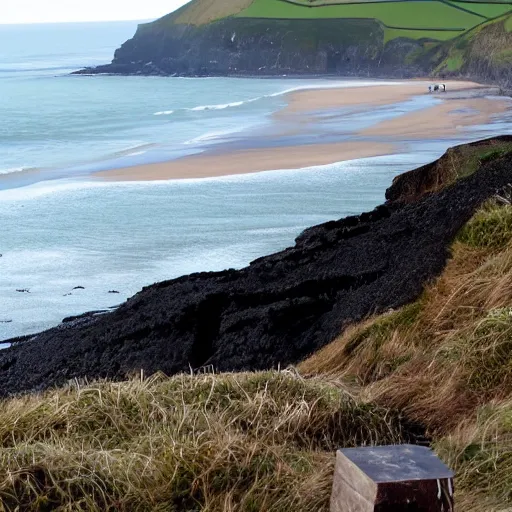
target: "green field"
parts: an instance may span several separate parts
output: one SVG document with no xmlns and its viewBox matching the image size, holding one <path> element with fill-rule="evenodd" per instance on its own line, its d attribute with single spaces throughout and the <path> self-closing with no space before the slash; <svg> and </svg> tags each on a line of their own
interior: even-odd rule
<svg viewBox="0 0 512 512">
<path fill-rule="evenodd" d="M 477 3 L 470 1 L 452 1 L 430 0 L 419 1 L 359 0 L 357 4 L 350 0 L 254 0 L 248 7 L 234 15 L 240 18 L 307 19 L 373 19 L 381 23 L 385 30 L 385 41 L 401 37 L 417 39 L 449 40 L 474 27 L 511 11 L 512 7 L 510 3 L 499 2 Z"/>
<path fill-rule="evenodd" d="M 421 40 L 445 41 L 453 39 L 472 29 L 512 11 L 512 0 L 488 0 L 484 3 L 480 0 L 193 0 L 175 12 L 156 21 L 156 25 L 185 24 L 199 26 L 223 19 L 236 18 L 295 20 L 304 19 L 317 20 L 322 19 L 359 20 L 364 19 L 378 22 L 383 30 L 385 43 L 393 39 L 402 38 Z M 506 29 L 512 29 L 507 24 Z"/>
<path fill-rule="evenodd" d="M 462 8 L 473 12 L 484 17 L 485 18 L 490 19 L 501 16 L 512 10 L 512 6 L 509 4 L 502 4 L 498 3 L 494 4 L 482 3 L 484 4 L 478 4 L 470 2 L 460 2 L 451 0 L 453 1 L 446 2 L 456 7 Z"/>
</svg>

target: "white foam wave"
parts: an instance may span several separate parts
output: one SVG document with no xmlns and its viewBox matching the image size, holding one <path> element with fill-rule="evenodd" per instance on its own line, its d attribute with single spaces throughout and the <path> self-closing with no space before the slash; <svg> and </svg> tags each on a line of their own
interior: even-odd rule
<svg viewBox="0 0 512 512">
<path fill-rule="evenodd" d="M 267 97 L 271 97 L 269 95 L 253 98 L 248 100 L 238 101 L 224 104 L 220 104 L 200 105 L 195 107 L 189 108 L 184 108 L 179 110 L 194 112 L 222 110 L 230 108 L 234 108 L 242 106 L 246 104 L 252 103 Z M 168 110 L 164 111 L 160 111 L 153 114 L 153 115 L 158 116 L 165 115 L 169 115 L 173 114 L 177 112 L 176 110 Z"/>
<path fill-rule="evenodd" d="M 24 171 L 28 169 L 24 167 L 14 167 L 12 168 L 0 169 L 0 175 L 4 175 L 16 173 Z"/>
<path fill-rule="evenodd" d="M 115 158 L 120 157 L 131 156 L 145 153 L 156 145 L 153 143 L 143 143 L 137 142 L 129 146 L 118 151 L 113 152 L 110 156 Z"/>
<path fill-rule="evenodd" d="M 160 111 L 153 114 L 154 115 L 156 116 L 169 115 L 173 114 L 176 111 L 172 110 L 167 110 L 165 111 Z"/>
<path fill-rule="evenodd" d="M 191 145 L 211 141 L 230 134 L 235 133 L 241 130 L 237 128 L 235 129 L 231 129 L 222 131 L 218 131 L 208 132 L 183 143 L 186 145 Z"/>
<path fill-rule="evenodd" d="M 316 84 L 300 85 L 277 92 L 245 100 L 222 104 L 199 105 L 195 107 L 182 109 L 182 110 L 195 112 L 217 110 L 221 110 L 238 107 L 255 102 L 268 98 L 273 98 L 283 96 L 295 92 L 305 90 L 328 89 L 338 89 L 358 87 L 385 85 L 401 85 L 403 82 L 389 81 L 385 82 L 367 81 L 353 81 L 349 82 L 331 82 L 333 83 L 320 82 Z M 154 115 L 170 115 L 176 112 L 176 110 L 167 110 L 154 113 Z"/>
<path fill-rule="evenodd" d="M 252 99 L 252 100 L 243 101 L 239 101 L 226 104 L 208 105 L 197 106 L 187 110 L 195 111 L 216 110 L 222 110 L 228 108 L 236 107 L 241 106 L 244 104 L 256 101 L 256 99 Z"/>
</svg>

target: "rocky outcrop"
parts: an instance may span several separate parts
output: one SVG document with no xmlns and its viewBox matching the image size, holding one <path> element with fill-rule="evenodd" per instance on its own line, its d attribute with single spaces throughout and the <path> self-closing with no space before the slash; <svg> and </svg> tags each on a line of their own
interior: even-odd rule
<svg viewBox="0 0 512 512">
<path fill-rule="evenodd" d="M 406 56 L 422 47 L 417 41 L 398 39 L 385 46 L 382 25 L 372 20 L 350 20 L 330 19 L 310 20 L 252 19 L 228 18 L 223 20 L 199 26 L 174 24 L 170 26 L 157 23 L 139 26 L 136 35 L 118 49 L 111 64 L 83 70 L 77 73 L 115 73 L 124 74 L 197 76 L 234 75 L 280 75 L 284 74 L 317 75 L 333 74 L 361 76 L 390 76 L 405 77 L 421 71 L 412 65 L 404 67 Z"/>
<path fill-rule="evenodd" d="M 211 365 L 218 371 L 266 369 L 296 363 L 332 340 L 349 324 L 370 315 L 398 307 L 417 298 L 427 283 L 441 272 L 447 259 L 451 240 L 482 202 L 512 180 L 512 163 L 509 157 L 496 154 L 496 159 L 488 159 L 473 173 L 436 192 L 403 201 L 402 192 L 408 179 L 418 183 L 417 173 L 403 175 L 387 192 L 394 199 L 368 213 L 316 226 L 305 231 L 297 238 L 294 246 L 281 252 L 258 259 L 242 270 L 195 274 L 149 286 L 111 313 L 86 315 L 69 319 L 60 326 L 29 338 L 0 353 L 0 395 L 49 387 L 76 378 L 120 378 L 142 369 L 148 374 L 159 371 L 171 374 Z M 512 142 L 512 137 L 501 141 Z"/>
<path fill-rule="evenodd" d="M 398 176 L 394 179 L 393 184 L 386 192 L 386 199 L 391 202 L 409 203 L 417 201 L 425 195 L 440 191 L 460 179 L 471 174 L 483 163 L 487 160 L 493 159 L 512 151 L 512 138 L 508 136 L 503 136 L 451 148 L 439 159 L 414 170 Z"/>
</svg>

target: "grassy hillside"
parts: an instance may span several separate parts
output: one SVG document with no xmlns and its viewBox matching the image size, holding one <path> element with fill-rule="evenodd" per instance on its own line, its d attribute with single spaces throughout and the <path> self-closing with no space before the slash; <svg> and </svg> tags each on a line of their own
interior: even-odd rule
<svg viewBox="0 0 512 512">
<path fill-rule="evenodd" d="M 331 344 L 301 364 L 297 370 L 248 374 L 135 377 L 125 382 L 72 383 L 66 388 L 0 402 L 0 510 L 165 511 L 328 511 L 335 450 L 341 446 L 395 443 L 427 437 L 441 458 L 456 470 L 456 508 L 470 512 L 504 512 L 512 508 L 512 188 L 505 189 L 485 204 L 459 233 L 452 247 L 452 257 L 443 273 L 415 303 L 352 326 Z M 412 180 L 423 193 L 438 190 L 476 171 L 482 163 L 512 154 L 510 142 L 499 142 L 484 146 L 467 146 L 451 150 L 424 181 Z"/>
<path fill-rule="evenodd" d="M 433 63 L 434 72 L 440 74 L 455 74 L 460 73 L 485 76 L 490 80 L 499 82 L 510 78 L 510 67 L 512 63 L 512 13 L 486 22 L 457 38 L 427 53 L 427 59 Z"/>
<path fill-rule="evenodd" d="M 459 234 L 452 248 L 452 257 L 441 277 L 427 289 L 418 301 L 400 309 L 371 319 L 348 330 L 333 343 L 303 363 L 298 369 L 305 375 L 324 375 L 329 379 L 340 379 L 359 388 L 366 401 L 401 412 L 410 420 L 425 426 L 438 454 L 457 471 L 457 508 L 486 512 L 511 510 L 512 504 L 512 188 L 508 188 L 483 206 Z M 446 158 L 453 161 L 452 180 L 472 172 L 478 162 L 492 160 L 500 154 L 512 154 L 512 148 L 508 144 L 491 150 L 473 150 L 466 155 L 454 152 Z"/>
<path fill-rule="evenodd" d="M 389 40 L 399 37 L 418 39 L 446 40 L 451 39 L 480 24 L 509 12 L 512 8 L 510 2 L 489 0 L 488 2 L 427 0 L 419 1 L 387 1 L 319 0 L 232 0 L 228 1 L 208 0 L 195 0 L 181 9 L 156 23 L 164 23 L 201 25 L 232 16 L 244 18 L 295 19 L 367 19 L 378 21 L 387 31 L 385 38 Z"/>
<path fill-rule="evenodd" d="M 510 510 L 512 502 L 512 207 L 489 202 L 461 232 L 453 247 L 453 257 L 441 278 L 424 292 L 424 296 L 414 304 L 355 326 L 332 344 L 303 364 L 299 369 L 306 374 L 321 373 L 360 385 L 365 398 L 386 407 L 401 410 L 411 420 L 425 425 L 433 438 L 437 453 L 457 471 L 457 507 L 484 512 L 495 510 Z"/>
</svg>

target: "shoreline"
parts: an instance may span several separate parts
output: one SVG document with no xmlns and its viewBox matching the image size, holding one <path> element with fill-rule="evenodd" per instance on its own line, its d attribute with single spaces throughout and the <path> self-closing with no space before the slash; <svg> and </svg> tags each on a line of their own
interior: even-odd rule
<svg viewBox="0 0 512 512">
<path fill-rule="evenodd" d="M 37 183 L 69 178 L 78 180 L 141 181 L 210 178 L 275 170 L 296 169 L 333 164 L 346 161 L 392 154 L 401 151 L 416 150 L 410 146 L 421 141 L 442 143 L 441 137 L 452 137 L 456 144 L 474 140 L 459 129 L 492 123 L 494 115 L 509 111 L 511 98 L 500 96 L 498 87 L 473 82 L 454 80 L 446 81 L 448 92 L 428 94 L 428 85 L 434 82 L 419 78 L 404 80 L 392 79 L 370 80 L 350 78 L 336 86 L 298 88 L 282 94 L 288 104 L 268 115 L 271 122 L 264 130 L 253 132 L 238 131 L 234 139 L 197 147 L 197 152 L 174 157 L 164 146 L 150 153 L 131 162 L 115 161 L 110 158 L 91 164 L 85 163 L 67 168 L 34 168 L 0 175 L 0 190 L 22 187 Z M 363 119 L 394 110 L 405 110 L 393 119 L 384 118 L 360 129 L 354 127 L 349 131 L 340 131 L 337 126 L 348 126 L 354 118 Z M 481 138 L 498 134 L 483 128 Z M 414 101 L 420 106 L 410 108 Z M 491 100 L 486 95 L 497 96 Z"/>
<path fill-rule="evenodd" d="M 398 81 L 392 85 L 367 85 L 297 90 L 286 94 L 287 105 L 272 115 L 275 127 L 283 129 L 278 135 L 283 141 L 301 135 L 305 138 L 313 139 L 318 123 L 316 117 L 327 114 L 336 118 L 340 111 L 364 115 L 376 108 L 397 105 L 425 95 L 427 103 L 424 108 L 405 113 L 390 120 L 384 120 L 362 130 L 356 130 L 334 142 L 320 142 L 276 143 L 276 138 L 259 137 L 263 147 L 248 147 L 235 149 L 228 144 L 215 146 L 199 154 L 162 162 L 137 165 L 95 172 L 91 176 L 97 179 L 112 181 L 144 181 L 209 178 L 274 170 L 295 169 L 333 164 L 344 161 L 392 154 L 412 139 L 428 139 L 459 134 L 459 128 L 492 122 L 492 116 L 503 111 L 505 100 L 500 101 L 483 97 L 486 91 L 493 91 L 491 87 L 467 81 L 446 81 L 447 93 L 429 94 L 427 80 Z M 464 112 L 451 118 L 453 110 Z M 440 122 L 443 128 L 433 130 Z M 416 127 L 411 137 L 411 124 Z M 466 115 L 465 110 L 471 111 L 472 115 Z M 344 122 L 341 116 L 338 123 Z"/>
</svg>

